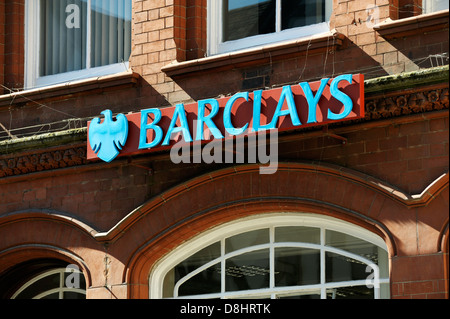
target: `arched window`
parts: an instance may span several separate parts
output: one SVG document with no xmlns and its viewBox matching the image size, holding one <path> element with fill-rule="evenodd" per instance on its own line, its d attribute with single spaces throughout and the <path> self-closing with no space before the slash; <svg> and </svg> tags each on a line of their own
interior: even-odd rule
<svg viewBox="0 0 450 319">
<path fill-rule="evenodd" d="M 84 276 L 75 265 L 70 265 L 65 268 L 58 268 L 46 271 L 34 277 L 23 285 L 13 294 L 12 299 L 86 299 L 86 284 Z"/>
<path fill-rule="evenodd" d="M 332 218 L 303 214 L 276 214 L 270 216 L 241 220 L 213 230 L 183 245 L 168 255 L 150 275 L 150 298 L 301 298 L 305 299 L 346 298 L 389 298 L 388 255 L 386 245 L 382 239 L 362 228 Z"/>
</svg>

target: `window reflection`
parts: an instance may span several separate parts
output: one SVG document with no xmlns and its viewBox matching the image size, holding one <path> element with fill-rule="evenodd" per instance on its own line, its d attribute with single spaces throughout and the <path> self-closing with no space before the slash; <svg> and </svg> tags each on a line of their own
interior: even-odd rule
<svg viewBox="0 0 450 319">
<path fill-rule="evenodd" d="M 226 253 L 232 252 L 246 247 L 269 243 L 269 229 L 263 229 L 261 230 L 257 230 L 236 235 L 226 239 L 225 242 L 225 249 Z"/>
<path fill-rule="evenodd" d="M 369 242 L 345 233 L 317 227 L 295 226 L 278 226 L 253 230 L 229 236 L 206 247 L 181 262 L 166 274 L 164 281 L 164 297 L 182 297 L 209 296 L 213 298 L 235 296 L 239 298 L 278 298 L 313 299 L 321 297 L 334 298 L 375 298 L 374 287 L 361 287 L 361 282 L 374 275 L 373 269 L 367 266 L 376 264 L 380 269 L 383 296 L 389 296 L 388 278 L 388 258 L 385 250 Z M 325 285 L 331 285 L 338 287 L 330 290 Z"/>
<path fill-rule="evenodd" d="M 368 287 L 364 286 L 354 286 L 352 287 L 343 287 L 337 288 L 327 289 L 327 299 L 372 299 L 374 298 L 373 289 L 369 289 Z"/>
<path fill-rule="evenodd" d="M 204 270 L 197 274 L 181 285 L 178 291 L 178 296 L 185 296 L 199 294 L 206 294 L 211 293 L 220 292 L 221 287 L 220 268 L 215 265 Z"/>
<path fill-rule="evenodd" d="M 275 242 L 298 242 L 318 244 L 320 243 L 320 229 L 316 228 L 300 226 L 289 226 L 285 227 L 279 227 L 275 228 Z"/>
<path fill-rule="evenodd" d="M 268 288 L 270 279 L 269 274 L 269 250 L 266 249 L 261 250 L 244 254 L 233 257 L 226 260 L 226 275 L 225 279 L 226 287 L 226 291 L 234 291 L 254 289 Z"/>
<path fill-rule="evenodd" d="M 320 284 L 320 254 L 319 250 L 312 249 L 296 248 L 287 247 L 285 248 L 275 248 L 275 284 L 277 287 L 286 286 L 292 286 L 316 284 Z"/>
<path fill-rule="evenodd" d="M 86 299 L 86 281 L 84 275 L 78 270 L 69 267 L 67 268 L 58 268 L 45 271 L 35 276 L 29 280 L 23 285 L 13 294 L 12 299 Z M 77 278 L 73 283 L 71 278 L 75 276 Z M 66 279 L 71 283 L 68 287 Z"/>
<path fill-rule="evenodd" d="M 249 1 L 235 0 L 224 0 L 223 31 L 223 41 L 227 41 L 234 40 L 256 35 L 275 32 L 275 10 L 276 0 L 253 0 Z"/>
<path fill-rule="evenodd" d="M 282 30 L 292 28 L 305 26 L 318 23 L 324 22 L 326 21 L 325 14 L 325 1 L 307 0 L 300 1 L 296 0 L 282 0 Z"/>
</svg>

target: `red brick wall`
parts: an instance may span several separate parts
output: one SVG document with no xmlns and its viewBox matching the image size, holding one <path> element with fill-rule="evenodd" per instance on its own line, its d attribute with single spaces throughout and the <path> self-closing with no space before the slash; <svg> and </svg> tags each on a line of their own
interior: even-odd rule
<svg viewBox="0 0 450 319">
<path fill-rule="evenodd" d="M 0 183 L 0 214 L 31 209 L 50 209 L 75 215 L 88 222 L 96 228 L 106 231 L 115 225 L 117 221 L 124 217 L 124 212 L 129 212 L 153 196 L 152 187 L 154 178 L 144 169 L 132 166 L 114 168 L 80 172 L 75 171 L 62 174 L 50 174 L 45 178 L 34 179 L 28 178 L 19 181 L 6 184 Z"/>
<path fill-rule="evenodd" d="M 422 0 L 390 0 L 390 17 L 395 20 L 409 17 L 418 15 L 422 13 Z"/>
<path fill-rule="evenodd" d="M 324 162 L 354 169 L 384 181 L 410 194 L 419 194 L 448 168 L 449 141 L 448 132 L 448 117 L 424 119 L 420 117 L 408 123 L 373 127 L 362 125 L 348 129 L 341 129 L 341 135 L 348 139 L 344 146 L 340 140 L 324 136 L 316 137 L 305 132 L 302 138 L 281 140 L 279 146 L 280 161 L 295 161 L 299 160 Z M 75 169 L 72 173 L 47 177 L 44 182 L 40 179 L 35 180 L 24 177 L 23 181 L 0 185 L 2 189 L 0 196 L 0 214 L 32 208 L 51 208 L 81 216 L 87 220 L 95 216 L 91 222 L 104 230 L 113 226 L 114 222 L 146 200 L 163 192 L 176 185 L 208 171 L 223 167 L 222 165 L 175 164 L 171 163 L 168 156 L 164 159 L 150 161 L 143 165 L 103 168 L 78 174 Z M 152 169 L 153 173 L 146 169 Z"/>
<path fill-rule="evenodd" d="M 0 83 L 7 87 L 7 88 L 15 90 L 23 88 L 24 80 L 24 0 L 17 0 L 15 1 L 8 1 L 0 3 Z M 2 87 L 0 90 L 6 93 L 10 92 Z"/>
<path fill-rule="evenodd" d="M 365 129 L 343 134 L 349 141 L 345 146 L 341 145 L 340 141 L 329 137 L 322 137 L 298 142 L 293 145 L 280 146 L 288 152 L 288 158 L 293 158 L 299 157 L 303 159 L 318 160 L 318 159 L 346 167 L 352 167 L 367 174 L 377 177 L 401 188 L 411 194 L 420 194 L 429 184 L 443 173 L 448 166 L 448 118 L 437 118 L 400 125 L 391 126 L 369 129 Z"/>
</svg>

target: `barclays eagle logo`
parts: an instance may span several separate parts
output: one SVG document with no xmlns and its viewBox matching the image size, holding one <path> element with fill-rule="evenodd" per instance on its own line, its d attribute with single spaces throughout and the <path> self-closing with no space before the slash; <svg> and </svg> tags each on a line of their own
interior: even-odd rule
<svg viewBox="0 0 450 319">
<path fill-rule="evenodd" d="M 102 124 L 100 118 L 94 118 L 89 125 L 89 142 L 93 151 L 96 153 L 99 158 L 106 162 L 111 162 L 119 153 L 122 148 L 125 144 L 128 136 L 128 119 L 122 114 L 118 114 L 114 122 L 112 118 L 112 113 L 110 110 L 101 111 L 105 118 Z"/>
</svg>

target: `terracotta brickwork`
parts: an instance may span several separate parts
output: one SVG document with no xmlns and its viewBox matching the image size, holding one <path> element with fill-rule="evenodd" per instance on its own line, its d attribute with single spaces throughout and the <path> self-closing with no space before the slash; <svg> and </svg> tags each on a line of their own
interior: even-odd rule
<svg viewBox="0 0 450 319">
<path fill-rule="evenodd" d="M 19 0 L 17 1 L 8 1 L 0 3 L 0 83 L 11 89 L 18 89 L 23 88 L 24 68 L 24 0 Z M 10 93 L 5 88 L 0 87 L 0 92 Z"/>
<path fill-rule="evenodd" d="M 389 250 L 391 298 L 448 298 L 448 163 L 449 159 L 448 80 L 448 11 L 422 15 L 421 1 L 357 1 L 334 0 L 328 34 L 208 57 L 207 36 L 208 0 L 132 0 L 132 47 L 129 71 L 23 91 L 25 68 L 25 1 L 0 1 L 0 115 L 0 297 L 11 297 L 1 286 L 9 272 L 32 260 L 56 259 L 79 265 L 87 280 L 87 298 L 149 298 L 149 274 L 164 256 L 179 245 L 215 226 L 241 218 L 278 211 L 303 212 L 336 217 L 363 227 L 384 239 Z M 279 170 L 273 175 L 260 175 L 258 164 L 173 164 L 167 151 L 117 159 L 109 163 L 86 160 L 87 122 L 108 108 L 114 113 L 124 113 L 231 95 L 238 92 L 270 88 L 341 75 L 346 73 L 363 73 L 366 79 L 365 118 L 326 127 L 301 129 L 278 136 Z"/>
</svg>

